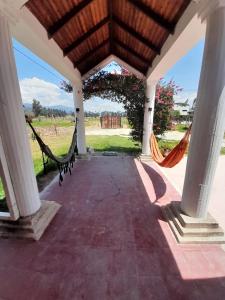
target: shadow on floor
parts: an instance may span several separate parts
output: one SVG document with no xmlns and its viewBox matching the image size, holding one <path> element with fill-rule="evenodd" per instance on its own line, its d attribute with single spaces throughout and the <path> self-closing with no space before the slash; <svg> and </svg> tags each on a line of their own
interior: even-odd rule
<svg viewBox="0 0 225 300">
<path fill-rule="evenodd" d="M 154 191 L 155 191 L 156 198 L 154 202 L 154 203 L 158 201 L 159 199 L 165 195 L 166 191 L 166 187 L 167 187 L 163 178 L 161 175 L 147 164 L 146 163 L 142 163 L 142 165 L 146 172 L 150 178 L 154 187 Z"/>
<path fill-rule="evenodd" d="M 61 203 L 62 207 L 42 238 L 39 242 L 32 242 L 24 240 L 1 240 L 0 247 L 0 299 L 11 300 L 15 299 L 32 300 L 40 299 L 77 300 L 115 300 L 186 299 L 195 300 L 224 299 L 225 273 L 225 254 L 219 247 L 215 246 L 204 247 L 191 245 L 187 246 L 177 245 L 166 223 L 160 220 L 162 216 L 159 206 L 151 203 L 151 197 L 155 196 L 155 191 L 163 183 L 163 188 L 157 192 L 158 199 L 168 192 L 167 184 L 156 171 L 141 165 L 141 163 L 131 157 L 96 157 L 89 161 L 79 161 L 71 175 L 66 177 L 61 188 L 57 183 L 50 186 L 43 196 L 47 199 Z M 142 177 L 147 170 L 153 183 L 154 189 L 145 190 Z"/>
</svg>

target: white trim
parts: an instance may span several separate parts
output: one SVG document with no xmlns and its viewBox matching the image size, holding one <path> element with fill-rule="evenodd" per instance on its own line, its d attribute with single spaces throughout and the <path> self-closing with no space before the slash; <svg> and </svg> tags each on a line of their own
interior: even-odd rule
<svg viewBox="0 0 225 300">
<path fill-rule="evenodd" d="M 95 74 L 98 71 L 102 69 L 113 61 L 117 63 L 128 70 L 129 71 L 135 75 L 139 78 L 145 78 L 144 74 L 139 71 L 128 64 L 121 59 L 114 55 L 109 55 L 108 57 L 91 69 L 85 74 L 82 77 L 83 81 L 84 80 Z"/>
</svg>

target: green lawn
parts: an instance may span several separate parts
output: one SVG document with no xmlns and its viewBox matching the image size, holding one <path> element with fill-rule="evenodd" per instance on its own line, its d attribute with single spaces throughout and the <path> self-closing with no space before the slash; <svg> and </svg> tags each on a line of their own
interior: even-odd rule
<svg viewBox="0 0 225 300">
<path fill-rule="evenodd" d="M 54 126 L 59 127 L 69 127 L 74 125 L 72 117 L 70 118 L 63 118 L 65 119 L 59 118 L 43 118 L 39 120 L 37 119 L 33 119 L 32 123 L 33 127 L 46 128 Z"/>
<path fill-rule="evenodd" d="M 72 116 L 68 116 L 64 118 L 48 118 L 42 117 L 38 119 L 38 118 L 33 119 L 32 124 L 35 128 L 50 128 L 54 126 L 59 127 L 68 127 L 73 126 L 74 123 L 73 122 L 74 118 Z M 99 117 L 85 117 L 85 127 L 87 127 L 100 128 L 101 126 Z M 129 128 L 129 126 L 128 121 L 126 117 L 122 117 L 121 121 L 123 129 L 124 128 Z"/>
<path fill-rule="evenodd" d="M 221 155 L 225 155 L 225 147 L 224 147 L 222 148 L 221 149 L 221 154 L 220 152 Z"/>
<path fill-rule="evenodd" d="M 118 136 L 87 136 L 86 139 L 87 145 L 94 149 L 96 151 L 113 151 L 129 153 L 139 153 L 141 149 L 141 147 L 139 143 L 133 141 L 131 138 Z"/>
<path fill-rule="evenodd" d="M 5 194 L 3 189 L 3 185 L 0 177 L 0 200 L 5 198 Z"/>
<path fill-rule="evenodd" d="M 189 127 L 190 126 L 188 126 L 184 124 L 177 124 L 175 130 L 181 132 L 186 132 Z"/>
<path fill-rule="evenodd" d="M 140 152 L 140 144 L 135 142 L 131 138 L 116 136 L 86 136 L 86 144 L 90 147 L 96 151 L 115 151 L 120 152 L 131 153 L 135 154 Z M 55 154 L 59 156 L 67 153 L 71 140 L 71 136 L 69 135 L 62 136 L 58 135 L 59 136 L 51 136 L 43 138 L 45 142 L 49 145 L 53 152 Z M 35 173 L 38 176 L 42 176 L 43 174 L 42 158 L 40 149 L 36 141 L 30 141 L 31 148 L 34 165 Z M 54 164 L 50 164 L 49 167 L 50 169 L 54 168 Z"/>
<path fill-rule="evenodd" d="M 100 122 L 100 118 L 98 117 L 85 117 L 85 127 L 100 128 L 101 126 Z"/>
<path fill-rule="evenodd" d="M 159 147 L 161 151 L 168 150 L 172 150 L 179 142 L 180 141 L 170 140 L 166 140 L 160 139 L 158 142 Z"/>
</svg>

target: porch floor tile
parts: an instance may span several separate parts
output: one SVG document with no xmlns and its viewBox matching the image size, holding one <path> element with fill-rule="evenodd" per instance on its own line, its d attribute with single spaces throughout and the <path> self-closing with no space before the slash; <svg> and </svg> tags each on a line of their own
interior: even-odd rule
<svg viewBox="0 0 225 300">
<path fill-rule="evenodd" d="M 79 161 L 72 172 L 71 176 L 66 175 L 60 188 L 57 181 L 53 182 L 41 195 L 42 199 L 58 201 L 62 206 L 40 241 L 16 240 L 0 239 L 0 300 L 34 300 L 38 299 L 49 300 L 106 300 L 110 299 L 121 300 L 179 299 L 202 300 L 211 299 L 218 300 L 225 299 L 225 253 L 220 245 L 178 245 L 162 215 L 160 206 L 175 200 L 179 202 L 180 196 L 168 181 L 160 172 L 154 163 L 145 164 L 131 157 L 116 156 L 118 157 L 95 157 L 88 161 Z"/>
</svg>

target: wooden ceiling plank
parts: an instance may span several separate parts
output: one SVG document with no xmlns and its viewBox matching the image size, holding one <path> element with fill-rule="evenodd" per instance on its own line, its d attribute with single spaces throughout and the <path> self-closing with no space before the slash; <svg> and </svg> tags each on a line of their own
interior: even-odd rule
<svg viewBox="0 0 225 300">
<path fill-rule="evenodd" d="M 110 47 L 110 51 L 112 51 L 114 46 L 113 43 L 113 25 L 112 18 L 113 6 L 113 2 L 112 0 L 108 0 L 108 14 L 110 19 L 109 26 L 109 31 Z"/>
<path fill-rule="evenodd" d="M 160 54 L 160 48 L 155 45 L 147 39 L 140 34 L 133 28 L 118 18 L 117 16 L 113 15 L 113 21 L 123 29 L 134 37 L 145 45 L 152 50 L 158 54 Z"/>
<path fill-rule="evenodd" d="M 96 67 L 105 59 L 109 56 L 109 53 L 108 53 L 105 55 L 100 57 L 96 60 L 92 60 L 94 61 L 90 64 L 90 63 L 87 65 L 89 66 L 83 69 L 82 70 L 81 74 L 83 75 L 90 71 L 95 67 Z M 98 72 L 97 68 L 96 71 L 97 72 Z"/>
<path fill-rule="evenodd" d="M 124 49 L 125 50 L 129 52 L 135 56 L 139 59 L 144 63 L 150 65 L 151 63 L 151 61 L 147 59 L 143 56 L 141 55 L 133 49 L 129 47 L 129 46 L 125 44 L 121 41 L 117 39 L 114 38 L 114 42 Z"/>
<path fill-rule="evenodd" d="M 110 40 L 108 39 L 105 40 L 96 47 L 87 53 L 83 56 L 77 61 L 73 63 L 74 65 L 74 67 L 76 67 L 81 64 L 87 59 L 88 59 L 94 54 L 101 48 L 107 44 L 107 42 L 108 44 Z"/>
<path fill-rule="evenodd" d="M 170 22 L 157 13 L 148 6 L 143 3 L 139 0 L 128 0 L 128 1 L 144 14 L 151 19 L 161 27 L 166 30 L 170 33 L 174 33 L 175 25 L 175 24 Z"/>
<path fill-rule="evenodd" d="M 48 34 L 49 38 L 53 38 L 54 35 L 64 26 L 73 18 L 79 13 L 88 5 L 94 0 L 84 0 L 81 2 L 72 9 L 67 13 L 59 20 L 51 26 L 48 30 Z"/>
<path fill-rule="evenodd" d="M 88 38 L 99 29 L 110 21 L 110 18 L 108 17 L 106 17 L 98 23 L 87 32 L 83 35 L 73 42 L 67 47 L 64 49 L 63 50 L 64 56 L 66 56 L 67 55 L 77 47 L 84 41 Z"/>
<path fill-rule="evenodd" d="M 114 49 L 113 53 L 111 54 L 113 54 L 122 60 L 129 65 L 143 74 L 145 74 L 148 68 L 144 69 L 143 69 L 139 67 L 135 66 L 133 62 L 132 63 L 127 59 L 128 58 L 124 56 L 126 55 L 121 55 L 121 53 L 118 53 L 120 52 Z"/>
</svg>

